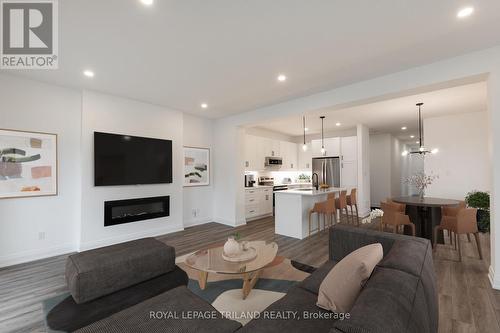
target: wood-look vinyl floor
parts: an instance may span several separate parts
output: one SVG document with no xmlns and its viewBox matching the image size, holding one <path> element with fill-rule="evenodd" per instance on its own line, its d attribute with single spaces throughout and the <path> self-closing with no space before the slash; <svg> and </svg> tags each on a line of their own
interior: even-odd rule
<svg viewBox="0 0 500 333">
<path fill-rule="evenodd" d="M 440 304 L 439 311 L 440 319 L 439 332 L 500 332 L 500 292 L 492 289 L 487 276 L 490 259 L 489 235 L 483 233 L 480 238 L 485 260 L 479 260 L 474 238 L 469 244 L 466 237 L 462 237 L 462 262 L 458 262 L 458 255 L 449 244 L 439 245 L 434 257 Z M 42 301 L 67 291 L 64 279 L 65 255 L 0 269 L 0 332 L 45 332 L 42 310 Z M 161 240 L 175 247 L 179 256 L 216 242 L 224 242 L 228 236 L 238 231 L 245 240 L 271 240 L 278 243 L 280 255 L 314 266 L 318 266 L 328 259 L 328 237 L 326 231 L 303 240 L 299 240 L 274 234 L 274 218 L 265 218 L 234 229 L 216 222 L 188 228 L 183 231 L 158 237 Z"/>
</svg>

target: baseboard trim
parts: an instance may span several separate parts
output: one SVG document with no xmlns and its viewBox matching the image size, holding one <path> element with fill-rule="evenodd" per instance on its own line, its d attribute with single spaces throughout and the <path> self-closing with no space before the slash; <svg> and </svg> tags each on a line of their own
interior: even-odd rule
<svg viewBox="0 0 500 333">
<path fill-rule="evenodd" d="M 189 221 L 185 221 L 184 226 L 185 227 L 191 227 L 204 224 L 209 223 L 213 221 L 213 218 L 209 217 L 205 217 L 207 218 L 203 218 L 195 220 Z"/>
<path fill-rule="evenodd" d="M 25 263 L 48 258 L 52 257 L 66 254 L 77 251 L 77 246 L 74 244 L 63 244 L 65 245 L 55 246 L 51 247 L 42 249 L 31 250 L 9 255 L 0 256 L 0 267 L 6 267 Z"/>
<path fill-rule="evenodd" d="M 492 266 L 490 264 L 489 268 L 489 272 L 488 277 L 490 281 L 491 285 L 493 289 L 500 290 L 500 281 L 495 279 L 497 278 L 496 277 L 495 272 Z"/>
<path fill-rule="evenodd" d="M 232 221 L 221 218 L 215 218 L 214 221 L 218 223 L 226 225 L 231 227 L 235 227 L 243 225 L 247 224 L 245 220 L 241 221 Z"/>
<path fill-rule="evenodd" d="M 154 237 L 163 235 L 184 230 L 184 226 L 180 225 L 176 225 L 168 228 L 159 228 L 136 233 L 117 236 L 89 242 L 81 243 L 79 248 L 79 252 L 92 249 L 124 242 L 146 237 Z"/>
</svg>

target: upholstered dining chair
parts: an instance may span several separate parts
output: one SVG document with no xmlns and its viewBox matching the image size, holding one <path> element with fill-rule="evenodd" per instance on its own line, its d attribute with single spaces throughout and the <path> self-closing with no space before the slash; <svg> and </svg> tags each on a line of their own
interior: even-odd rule
<svg viewBox="0 0 500 333">
<path fill-rule="evenodd" d="M 356 225 L 359 226 L 359 219 L 357 201 L 357 190 L 358 189 L 355 188 L 351 189 L 351 193 L 346 197 L 346 202 L 347 204 L 350 208 L 351 212 L 351 216 Z M 355 208 L 356 213 L 354 216 L 354 212 L 353 208 Z"/>
<path fill-rule="evenodd" d="M 456 217 L 456 216 L 460 209 L 466 208 L 466 204 L 465 201 L 459 201 L 458 205 L 453 207 L 447 206 L 445 206 L 441 207 L 441 215 L 443 219 L 443 216 Z M 448 234 L 450 240 L 450 244 L 455 246 L 455 250 L 456 248 L 456 244 L 454 244 L 454 239 L 456 238 L 451 230 L 446 230 Z M 470 234 L 467 234 L 468 241 L 471 242 Z"/>
<path fill-rule="evenodd" d="M 393 228 L 393 233 L 398 233 L 398 229 L 402 226 L 410 226 L 413 236 L 415 236 L 415 225 L 410 221 L 409 216 L 404 213 L 405 205 L 394 203 L 381 202 L 381 209 L 384 213 L 379 226 L 380 231 L 384 231 L 384 227 L 389 226 Z"/>
<path fill-rule="evenodd" d="M 437 233 L 441 230 L 447 230 L 455 239 L 455 248 L 458 252 L 460 262 L 462 258 L 460 242 L 460 235 L 465 234 L 474 234 L 480 259 L 483 259 L 478 230 L 477 225 L 477 209 L 473 208 L 447 207 L 442 207 L 443 212 L 440 225 L 436 226 L 433 233 L 433 241 L 434 249 L 436 249 Z"/>
</svg>

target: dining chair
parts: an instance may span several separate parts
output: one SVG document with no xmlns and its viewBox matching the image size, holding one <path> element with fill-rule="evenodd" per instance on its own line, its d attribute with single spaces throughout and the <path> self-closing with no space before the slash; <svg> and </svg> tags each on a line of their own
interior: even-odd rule
<svg viewBox="0 0 500 333">
<path fill-rule="evenodd" d="M 350 206 L 351 212 L 351 216 L 354 222 L 354 218 L 356 222 L 356 226 L 359 226 L 359 218 L 357 202 L 357 190 L 356 188 L 352 188 L 351 191 L 350 195 L 347 195 L 346 200 L 347 205 Z M 355 216 L 353 208 L 355 208 L 356 212 Z"/>
<path fill-rule="evenodd" d="M 461 254 L 460 237 L 463 234 L 473 234 L 475 238 L 477 247 L 478 249 L 479 257 L 482 261 L 483 258 L 477 225 L 477 208 L 442 207 L 446 214 L 443 213 L 440 224 L 434 228 L 433 239 L 434 250 L 436 249 L 437 235 L 440 230 L 446 230 L 449 232 L 454 234 L 455 248 L 458 252 L 460 262 L 462 258 Z"/>
<path fill-rule="evenodd" d="M 384 213 L 382 217 L 380 225 L 379 224 L 380 231 L 384 231 L 384 227 L 389 226 L 393 228 L 393 233 L 398 233 L 400 226 L 409 226 L 411 229 L 412 235 L 415 236 L 415 225 L 410 221 L 409 216 L 404 213 L 405 205 L 401 204 L 393 203 L 381 202 L 381 209 Z"/>
<path fill-rule="evenodd" d="M 466 204 L 465 201 L 459 201 L 459 204 L 456 206 L 445 206 L 441 207 L 441 217 L 445 216 L 456 217 L 457 214 L 460 209 L 466 208 Z M 456 248 L 456 244 L 454 244 L 454 240 L 455 236 L 452 231 L 448 230 L 447 231 L 450 240 L 450 244 Z M 468 241 L 471 242 L 471 239 L 469 234 L 467 234 Z M 443 233 L 443 238 L 444 236 L 444 231 Z"/>
</svg>

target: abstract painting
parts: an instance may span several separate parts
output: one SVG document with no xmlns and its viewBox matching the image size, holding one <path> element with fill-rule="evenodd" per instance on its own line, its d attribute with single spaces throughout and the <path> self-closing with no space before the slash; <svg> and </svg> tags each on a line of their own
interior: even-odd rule
<svg viewBox="0 0 500 333">
<path fill-rule="evenodd" d="M 0 129 L 0 199 L 8 198 L 38 196 L 57 195 L 57 135 L 55 134 Z"/>
<path fill-rule="evenodd" d="M 210 150 L 207 148 L 184 147 L 184 172 L 185 176 L 184 181 L 184 186 L 204 186 L 209 185 L 210 181 Z"/>
</svg>

